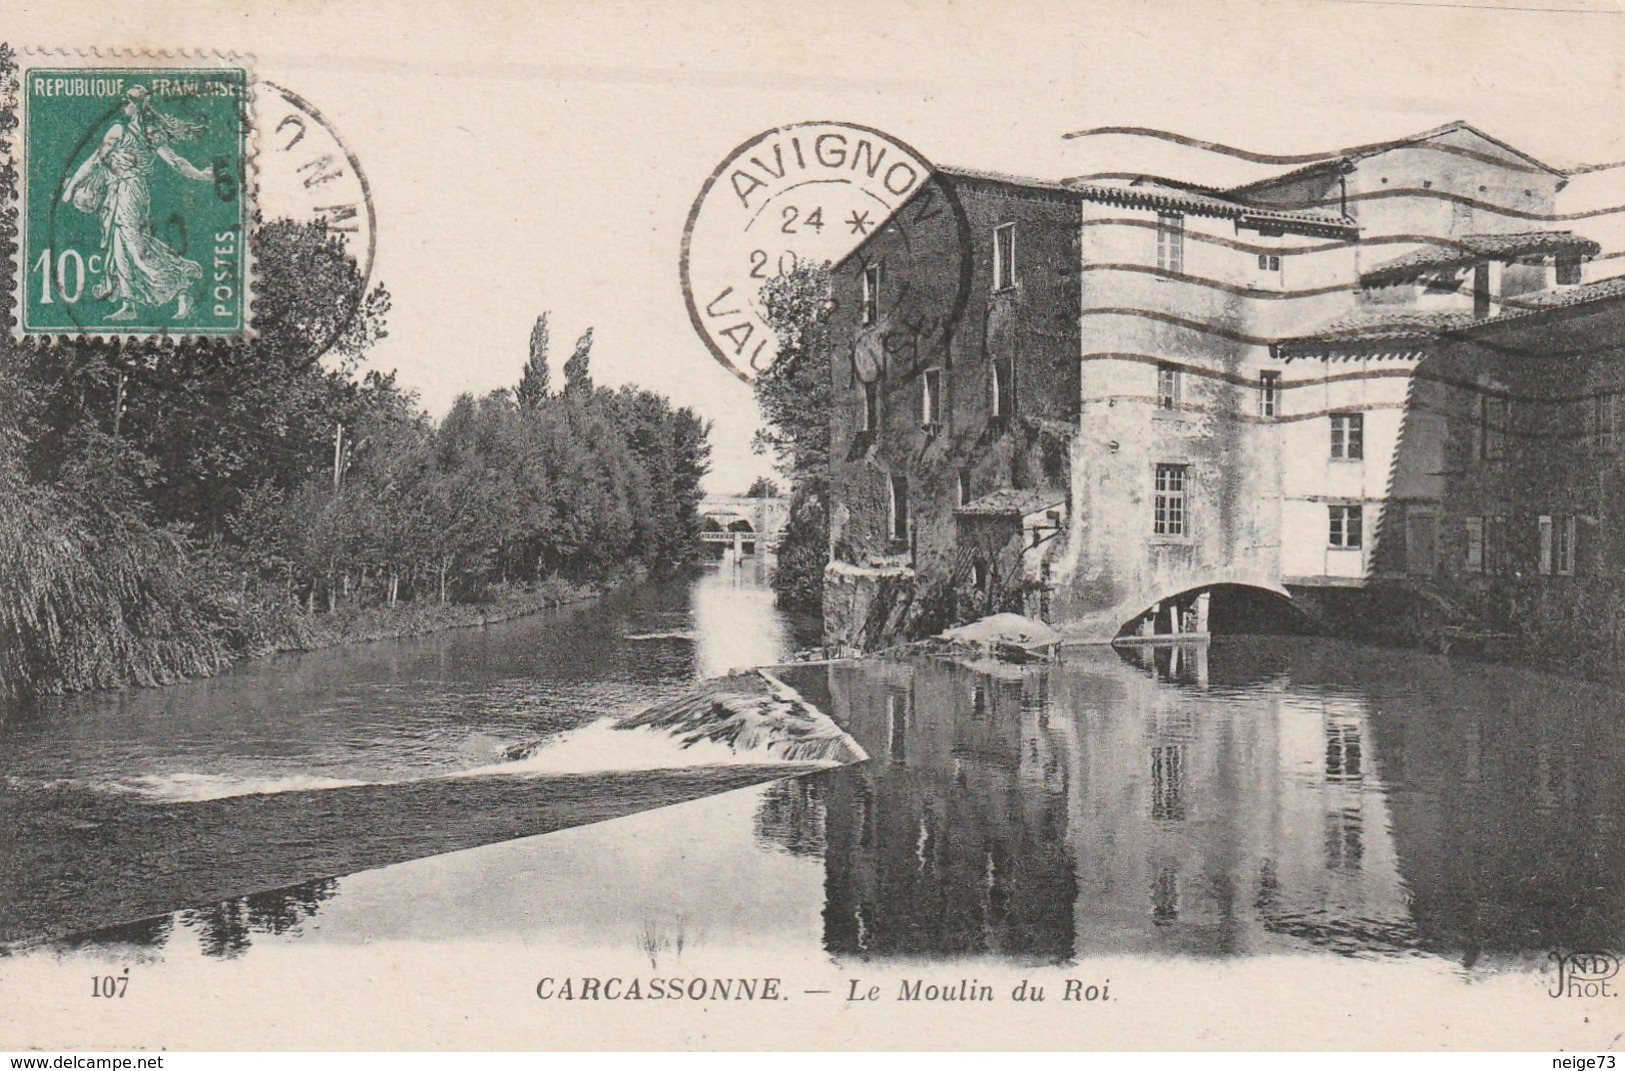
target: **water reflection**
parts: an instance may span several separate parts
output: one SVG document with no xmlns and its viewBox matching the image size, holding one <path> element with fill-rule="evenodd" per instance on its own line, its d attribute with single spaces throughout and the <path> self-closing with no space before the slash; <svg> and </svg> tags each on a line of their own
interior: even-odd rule
<svg viewBox="0 0 1625 1071">
<path fill-rule="evenodd" d="M 1033 961 L 1065 959 L 1072 954 L 1077 883 L 1072 847 L 1066 842 L 1068 769 L 1057 758 L 1061 745 L 1041 703 L 1025 701 L 1031 685 L 1023 675 L 1004 680 L 941 662 L 835 667 L 828 682 L 836 717 L 872 756 L 872 762 L 825 778 L 827 824 L 825 940 L 831 952 L 885 955 L 996 953 Z"/>
<path fill-rule="evenodd" d="M 634 777 L 602 772 L 549 782 L 429 780 L 164 803 L 48 781 L 0 785 L 0 940 L 174 912 L 68 941 L 135 954 L 169 945 L 227 958 L 269 941 L 364 941 L 378 937 L 536 939 L 576 948 L 676 927 L 716 943 L 822 949 L 841 958 L 994 958 L 1047 964 L 1102 955 L 1216 957 L 1284 952 L 1447 957 L 1456 962 L 1542 962 L 1550 949 L 1618 949 L 1625 941 L 1625 802 L 1625 695 L 1548 675 L 1313 639 L 1259 639 L 1195 647 L 1072 652 L 1062 664 L 1016 667 L 925 658 L 795 667 L 781 675 L 857 738 L 872 760 L 836 771 L 763 784 L 783 771 L 744 768 Z M 462 687 L 498 714 L 460 715 L 459 730 L 514 719 L 546 727 L 548 714 L 511 712 L 511 661 L 543 670 L 536 645 L 595 646 L 597 677 L 538 677 L 528 686 L 557 703 L 568 688 L 606 703 L 641 688 L 680 689 L 696 674 L 781 655 L 791 640 L 761 590 L 719 569 L 689 591 L 633 594 L 605 621 L 537 621 L 471 644 Z M 29 728 L 63 756 L 105 756 L 94 720 Z M 167 747 L 195 762 L 229 733 L 196 750 L 172 730 Z M 230 901 L 219 896 L 275 883 L 289 888 Z M 355 713 L 362 727 L 388 721 L 385 708 Z M 340 692 L 373 675 L 365 668 L 328 686 Z M 371 867 L 329 885 L 304 879 Z"/>
<path fill-rule="evenodd" d="M 316 876 L 345 873 L 610 818 L 781 776 L 772 765 L 705 768 L 697 759 L 665 772 L 617 768 L 612 755 L 598 772 L 532 778 L 455 776 L 504 762 L 509 747 L 674 697 L 719 669 L 781 660 L 793 641 L 757 571 L 742 567 L 628 589 L 600 601 L 485 628 L 261 661 L 215 678 L 169 688 L 49 700 L 0 723 L 0 948 L 206 903 L 179 924 L 202 933 L 204 954 L 240 954 L 252 932 L 275 932 L 278 904 L 317 910 L 290 889 Z M 142 925 L 105 933 L 107 942 L 141 945 Z M 281 888 L 270 900 L 220 900 L 244 889 Z"/>
<path fill-rule="evenodd" d="M 1052 962 L 1100 954 L 1208 956 L 1313 949 L 1349 954 L 1433 952 L 1470 964 L 1486 953 L 1539 959 L 1552 948 L 1618 948 L 1625 940 L 1620 781 L 1625 771 L 1625 699 L 1612 691 L 1528 672 L 1314 640 L 1257 640 L 1199 649 L 1149 648 L 1079 654 L 1059 665 L 1013 669 L 924 659 L 798 670 L 791 683 L 823 700 L 874 761 L 815 778 L 799 790 L 804 817 L 823 813 L 826 881 L 825 944 L 832 953 L 861 956 L 998 956 Z M 762 822 L 798 843 L 814 843 L 817 834 L 782 818 Z"/>
<path fill-rule="evenodd" d="M 325 878 L 260 892 L 198 908 L 84 932 L 57 942 L 60 949 L 94 949 L 127 958 L 140 958 L 142 954 L 164 948 L 174 938 L 177 928 L 192 932 L 202 955 L 214 958 L 237 958 L 249 949 L 256 937 L 291 936 L 335 894 L 337 879 Z"/>
</svg>

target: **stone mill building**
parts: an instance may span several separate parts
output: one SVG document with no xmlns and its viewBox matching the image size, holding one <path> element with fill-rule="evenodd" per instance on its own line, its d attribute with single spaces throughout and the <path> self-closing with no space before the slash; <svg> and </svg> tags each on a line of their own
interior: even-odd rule
<svg viewBox="0 0 1625 1071">
<path fill-rule="evenodd" d="M 1577 610 L 1610 616 L 1625 546 L 1610 522 L 1620 511 L 1618 390 L 1625 385 L 1625 280 L 1581 224 L 1596 214 L 1561 210 L 1569 175 L 1460 121 L 1429 131 L 1348 151 L 1245 185 L 1217 189 L 1154 176 L 1058 181 L 947 168 L 834 269 L 831 565 L 826 577 L 825 623 L 831 643 L 870 645 L 898 632 L 1004 609 L 1046 619 L 1074 641 L 1103 641 L 1128 632 L 1204 632 L 1209 614 L 1238 599 L 1279 599 L 1329 624 L 1392 619 L 1394 606 L 1420 608 L 1429 628 L 1493 634 L 1515 613 L 1561 622 Z"/>
</svg>

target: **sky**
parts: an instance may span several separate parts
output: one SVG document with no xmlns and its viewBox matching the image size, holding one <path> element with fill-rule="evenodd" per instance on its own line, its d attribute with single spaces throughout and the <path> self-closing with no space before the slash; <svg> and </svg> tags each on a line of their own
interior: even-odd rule
<svg viewBox="0 0 1625 1071">
<path fill-rule="evenodd" d="M 683 223 L 702 183 L 736 145 L 769 128 L 806 120 L 840 120 L 886 130 L 936 162 L 1055 178 L 1099 170 L 1146 170 L 1204 182 L 1246 181 L 1269 169 L 1135 138 L 1062 139 L 1063 132 L 1102 125 L 1152 126 L 1270 153 L 1303 153 L 1394 137 L 1462 118 L 1558 167 L 1625 159 L 1625 5 L 1617 0 L 1471 0 L 1476 6 L 1379 0 L 1138 0 L 1002 3 L 831 0 L 822 4 L 676 2 L 664 5 L 545 3 L 126 0 L 124 4 L 12 1 L 2 33 L 18 46 L 204 47 L 250 53 L 257 75 L 292 89 L 328 117 L 365 169 L 378 215 L 375 276 L 393 293 L 390 334 L 371 355 L 440 416 L 461 391 L 481 393 L 517 383 L 535 316 L 550 312 L 556 372 L 580 331 L 594 327 L 593 377 L 608 386 L 635 381 L 714 421 L 712 492 L 739 490 L 771 466 L 749 446 L 759 418 L 749 387 L 720 366 L 691 327 L 678 280 Z"/>
</svg>

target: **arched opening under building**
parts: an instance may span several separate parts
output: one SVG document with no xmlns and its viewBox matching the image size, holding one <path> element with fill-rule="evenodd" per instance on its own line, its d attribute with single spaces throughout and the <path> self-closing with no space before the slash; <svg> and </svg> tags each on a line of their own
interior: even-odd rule
<svg viewBox="0 0 1625 1071">
<path fill-rule="evenodd" d="M 1124 623 L 1117 634 L 1119 640 L 1188 638 L 1199 639 L 1213 636 L 1246 634 L 1299 635 L 1315 631 L 1309 614 L 1287 595 L 1264 588 L 1241 584 L 1221 583 L 1190 589 L 1159 601 Z"/>
<path fill-rule="evenodd" d="M 1316 631 L 1310 612 L 1290 597 L 1277 591 L 1241 584 L 1215 584 L 1182 592 L 1161 600 L 1124 624 L 1113 644 L 1121 657 L 1164 682 L 1205 686 L 1210 683 L 1209 640 L 1215 637 L 1261 635 L 1302 635 Z"/>
</svg>

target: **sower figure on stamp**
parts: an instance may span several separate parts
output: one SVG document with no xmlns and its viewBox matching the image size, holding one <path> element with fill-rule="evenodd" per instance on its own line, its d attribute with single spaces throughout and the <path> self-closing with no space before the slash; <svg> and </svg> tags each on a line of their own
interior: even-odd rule
<svg viewBox="0 0 1625 1071">
<path fill-rule="evenodd" d="M 121 305 L 109 318 L 129 321 L 136 317 L 135 305 L 158 307 L 176 301 L 175 320 L 187 318 L 192 306 L 190 287 L 203 275 L 201 265 L 178 254 L 153 234 L 150 223 L 151 175 L 160 159 L 184 177 L 203 182 L 213 181 L 211 172 L 194 166 L 174 151 L 173 143 L 190 140 L 203 132 L 205 124 L 162 114 L 153 106 L 144 87 L 130 88 L 122 110 L 125 121 L 112 123 L 95 152 L 83 162 L 64 189 L 62 199 L 83 212 L 101 212 L 104 274 L 92 292 L 97 299 L 117 299 Z"/>
</svg>

